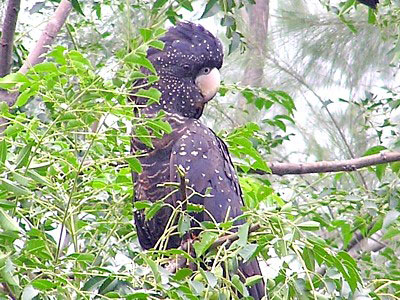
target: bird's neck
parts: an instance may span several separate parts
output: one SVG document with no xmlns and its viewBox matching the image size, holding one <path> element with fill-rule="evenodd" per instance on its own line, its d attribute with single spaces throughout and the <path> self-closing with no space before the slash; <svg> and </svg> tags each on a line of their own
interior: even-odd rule
<svg viewBox="0 0 400 300">
<path fill-rule="evenodd" d="M 142 112 L 146 114 L 155 114 L 161 110 L 184 117 L 198 119 L 202 115 L 205 103 L 204 99 L 192 80 L 188 78 L 181 79 L 168 77 L 161 77 L 159 81 L 151 86 L 159 90 L 162 94 L 158 103 L 154 103 L 142 109 Z"/>
</svg>

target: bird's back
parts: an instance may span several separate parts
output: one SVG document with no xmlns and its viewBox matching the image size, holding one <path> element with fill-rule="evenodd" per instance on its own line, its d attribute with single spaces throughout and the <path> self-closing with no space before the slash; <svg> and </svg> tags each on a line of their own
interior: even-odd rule
<svg viewBox="0 0 400 300">
<path fill-rule="evenodd" d="M 208 221 L 223 222 L 230 218 L 234 218 L 242 214 L 243 201 L 238 179 L 226 146 L 223 141 L 216 136 L 214 132 L 195 119 L 185 118 L 171 115 L 166 118 L 174 131 L 160 139 L 153 139 L 154 149 L 149 149 L 139 141 L 134 139 L 132 143 L 134 151 L 141 149 L 147 152 L 144 156 L 139 158 L 143 168 L 143 172 L 135 177 L 135 200 L 149 200 L 153 202 L 162 199 L 170 206 L 164 207 L 150 220 L 146 220 L 143 211 L 136 211 L 135 218 L 139 241 L 143 248 L 147 249 L 154 248 L 164 234 L 172 212 L 171 206 L 175 206 L 178 200 L 182 200 L 182 194 L 178 191 L 173 194 L 171 188 L 159 187 L 159 184 L 167 182 L 180 182 L 176 169 L 179 165 L 184 171 L 189 189 L 187 194 L 191 203 L 203 205 L 206 212 L 202 212 L 192 216 L 197 220 L 191 224 L 198 227 L 199 222 Z M 239 266 L 240 273 L 246 277 L 261 274 L 258 262 L 255 260 Z M 181 244 L 181 240 L 176 232 L 168 235 L 169 240 L 162 245 L 167 248 L 178 248 Z M 260 299 L 264 293 L 264 285 L 262 281 L 250 288 L 250 294 L 256 299 Z M 193 190 L 199 193 L 192 195 Z M 208 193 L 207 197 L 200 196 Z"/>
</svg>

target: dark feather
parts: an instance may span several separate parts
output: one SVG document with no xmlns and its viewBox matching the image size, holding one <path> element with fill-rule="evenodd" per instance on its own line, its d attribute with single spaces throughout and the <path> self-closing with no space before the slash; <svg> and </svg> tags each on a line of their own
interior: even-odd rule
<svg viewBox="0 0 400 300">
<path fill-rule="evenodd" d="M 379 2 L 379 0 L 357 0 L 361 3 L 367 5 L 367 6 L 372 8 L 375 9 L 376 9 L 376 7 Z"/>
</svg>

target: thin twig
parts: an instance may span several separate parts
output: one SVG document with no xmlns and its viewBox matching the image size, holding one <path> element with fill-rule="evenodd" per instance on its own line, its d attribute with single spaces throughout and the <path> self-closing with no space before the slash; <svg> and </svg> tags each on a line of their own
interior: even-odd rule
<svg viewBox="0 0 400 300">
<path fill-rule="evenodd" d="M 228 241 L 228 245 L 235 241 L 239 239 L 239 235 L 238 232 L 237 232 L 223 236 L 219 238 L 210 246 L 210 250 L 218 247 Z M 250 227 L 248 232 L 249 234 L 256 231 L 260 229 L 262 227 L 258 224 L 254 225 L 253 225 Z"/>
</svg>

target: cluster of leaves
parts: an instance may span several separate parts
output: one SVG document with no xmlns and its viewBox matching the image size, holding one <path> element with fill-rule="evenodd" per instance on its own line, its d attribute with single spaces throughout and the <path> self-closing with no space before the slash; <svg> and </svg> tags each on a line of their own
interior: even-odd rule
<svg viewBox="0 0 400 300">
<path fill-rule="evenodd" d="M 369 191 L 349 184 L 355 182 L 353 174 L 341 174 L 316 177 L 309 186 L 296 180 L 282 181 L 283 190 L 289 190 L 294 194 L 286 201 L 275 193 L 269 181 L 250 173 L 259 171 L 269 172 L 264 156 L 290 136 L 275 136 L 265 131 L 266 126 L 286 132 L 287 122 L 293 123 L 294 102 L 285 92 L 230 86 L 222 89 L 220 94 L 239 93 L 258 109 L 278 112 L 260 124 L 248 123 L 223 136 L 242 173 L 240 180 L 247 209 L 242 217 L 260 226 L 256 232 L 247 224 L 238 227 L 238 240 L 214 247 L 221 237 L 232 232 L 235 227 L 233 221 L 221 223 L 205 222 L 197 225 L 204 231 L 193 245 L 194 253 L 189 254 L 180 249 L 143 251 L 138 246 L 132 215 L 135 209 L 145 209 L 147 218 L 152 218 L 163 206 L 163 201 L 131 204 L 132 192 L 131 172 L 140 172 L 142 168 L 135 153 L 129 154 L 132 135 L 151 148 L 153 139 L 169 133 L 171 129 L 161 113 L 155 119 L 145 119 L 133 114 L 136 106 L 128 100 L 133 95 L 148 98 L 150 103 L 159 100 L 160 92 L 154 89 L 132 89 L 133 81 L 146 78 L 148 84 L 158 79 L 145 55 L 147 47 L 164 47 L 157 39 L 164 31 L 157 29 L 142 29 L 139 36 L 129 42 L 128 50 L 120 50 L 112 57 L 115 65 L 107 66 L 107 70 L 117 70 L 111 81 L 104 80 L 90 62 L 97 59 L 58 46 L 50 53 L 48 62 L 35 66 L 27 75 L 13 74 L 0 80 L 0 87 L 15 90 L 20 93 L 15 107 L 11 111 L 3 102 L 0 106 L 0 114 L 11 122 L 0 142 L 0 277 L 4 287 L 1 296 L 13 295 L 25 299 L 55 299 L 61 296 L 88 299 L 92 297 L 138 299 L 173 298 L 178 299 L 237 299 L 239 293 L 247 297 L 247 287 L 261 279 L 257 275 L 242 282 L 235 273 L 239 262 L 260 257 L 262 269 L 267 270 L 267 287 L 271 299 L 328 299 L 353 297 L 364 288 L 371 298 L 398 294 L 398 241 L 390 241 L 399 235 L 399 218 L 398 164 L 384 172 L 381 167 L 372 169 L 381 183 Z M 347 253 L 358 231 L 368 238 L 384 231 L 383 240 L 389 244 L 378 256 L 367 251 L 357 261 Z M 152 3 L 150 23 L 169 19 L 174 22 L 181 17 L 177 9 L 194 10 L 190 1 L 158 1 Z M 230 36 L 234 41 L 236 26 L 234 13 L 245 1 L 207 1 L 203 16 L 223 9 Z M 379 102 L 372 98 L 359 103 L 368 112 L 392 112 L 398 109 L 397 93 Z M 182 236 L 189 232 L 192 219 L 189 213 L 204 210 L 201 206 L 187 204 L 186 211 L 175 207 L 177 224 L 172 226 Z M 168 267 L 171 261 L 186 259 L 191 268 L 186 267 L 173 274 Z M 104 2 L 95 1 L 92 8 L 100 20 Z M 381 126 L 396 134 L 395 125 L 389 117 Z M 39 105 L 40 114 L 33 114 L 26 105 Z M 73 1 L 76 10 L 86 11 L 82 1 Z M 365 154 L 375 153 L 384 149 L 379 145 Z M 150 75 L 140 73 L 140 68 L 149 69 Z M 369 127 L 377 129 L 371 121 Z"/>
<path fill-rule="evenodd" d="M 389 0 L 379 1 L 376 9 L 370 7 L 368 8 L 367 19 L 368 24 L 375 25 L 381 29 L 384 40 L 392 41 L 393 45 L 392 49 L 387 53 L 393 58 L 391 63 L 397 63 L 400 58 L 400 33 L 397 27 L 400 20 L 400 5 L 395 1 Z M 363 1 L 351 0 L 342 1 L 337 5 L 333 5 L 328 2 L 322 1 L 327 10 L 337 14 L 338 18 L 356 35 L 359 29 L 357 24 L 360 16 L 356 15 L 357 11 L 357 7 L 367 7 L 359 2 Z"/>
<path fill-rule="evenodd" d="M 288 262 L 281 265 L 278 277 L 269 283 L 271 295 L 281 295 L 283 290 L 292 298 L 305 291 L 299 289 L 298 274 L 287 277 L 286 271 L 289 267 L 289 257 L 296 257 L 300 261 L 308 261 L 303 273 L 314 272 L 316 266 L 325 264 L 338 270 L 345 280 L 351 280 L 349 286 L 354 287 L 354 278 L 347 275 L 357 273 L 350 262 L 344 267 L 347 257 L 337 256 L 305 238 L 305 231 L 318 228 L 318 224 L 296 220 L 295 215 L 270 188 L 254 197 L 253 208 L 264 202 L 270 207 L 263 215 L 250 211 L 242 217 L 253 218 L 267 234 L 250 233 L 248 224 L 239 228 L 239 241 L 208 251 L 215 241 L 233 228 L 233 222 L 199 224 L 204 231 L 194 246 L 196 256 L 192 257 L 181 250 L 165 250 L 142 252 L 135 241 L 135 231 L 132 220 L 132 186 L 130 172 L 141 172 L 141 166 L 134 154 L 129 156 L 130 126 L 135 136 L 151 147 L 151 139 L 171 131 L 169 124 L 162 120 L 162 114 L 153 119 L 141 118 L 134 114 L 135 105 L 129 101 L 129 96 L 136 95 L 149 98 L 149 103 L 159 100 L 160 92 L 153 89 L 130 90 L 133 81 L 141 77 L 152 83 L 157 78 L 154 69 L 144 55 L 148 46 L 163 48 L 157 38 L 163 31 L 142 29 L 141 33 L 142 45 L 128 53 L 118 52 L 117 56 L 122 65 L 114 81 L 106 81 L 96 73 L 89 60 L 79 52 L 58 46 L 48 56 L 50 61 L 34 66 L 26 75 L 12 74 L 0 79 L 0 87 L 19 91 L 19 97 L 11 113 L 5 103 L 0 107 L 1 115 L 10 121 L 0 145 L 0 228 L 0 262 L 1 276 L 13 294 L 30 299 L 38 295 L 44 298 L 51 298 L 62 293 L 87 298 L 96 293 L 109 297 L 148 298 L 158 295 L 186 299 L 211 298 L 228 299 L 239 293 L 247 295 L 247 286 L 255 283 L 260 277 L 249 278 L 244 284 L 234 272 L 240 259 L 246 261 L 258 255 L 271 259 L 270 249 L 274 249 L 277 257 Z M 255 124 L 249 124 L 227 138 L 231 145 L 245 144 L 244 149 L 237 146 L 233 153 L 251 155 L 253 168 L 267 170 L 266 164 L 248 139 L 258 129 Z M 199 267 L 195 271 L 185 268 L 174 274 L 166 270 L 165 261 L 181 255 Z M 22 107 L 32 98 L 39 98 L 45 118 L 23 112 Z M 282 105 L 292 112 L 293 107 L 285 93 L 267 91 L 273 104 Z M 179 232 L 183 235 L 189 229 L 190 219 L 186 211 L 186 218 L 180 217 Z M 157 202 L 147 209 L 150 219 L 162 205 Z M 305 288 L 311 292 L 322 283 L 317 280 Z M 118 259 L 124 257 L 130 263 L 121 266 Z M 151 71 L 150 75 L 145 75 L 139 71 L 144 67 Z M 318 247 L 320 256 L 311 257 Z"/>
<path fill-rule="evenodd" d="M 265 112 L 265 116 L 259 124 L 249 122 L 241 126 L 236 128 L 228 134 L 224 135 L 224 139 L 227 143 L 230 151 L 235 157 L 234 162 L 243 172 L 258 171 L 270 172 L 265 159 L 265 154 L 270 154 L 272 149 L 277 147 L 290 138 L 291 134 L 273 134 L 273 129 L 285 133 L 287 129 L 286 121 L 294 125 L 293 115 L 295 108 L 293 100 L 288 94 L 282 91 L 271 90 L 264 88 L 242 87 L 235 85 L 227 85 L 220 89 L 221 96 L 227 96 L 231 97 L 238 93 L 246 99 L 249 105 L 253 105 L 260 111 Z"/>
<path fill-rule="evenodd" d="M 118 241 L 134 235 L 131 204 L 132 190 L 131 171 L 141 172 L 140 164 L 135 156 L 130 154 L 131 130 L 143 141 L 151 140 L 150 132 L 162 134 L 171 131 L 169 124 L 163 121 L 161 116 L 151 119 L 136 118 L 134 114 L 134 105 L 129 100 L 129 95 L 139 95 L 158 102 L 160 91 L 139 89 L 131 91 L 132 81 L 139 77 L 147 77 L 138 70 L 142 67 L 155 71 L 145 56 L 146 47 L 162 47 L 157 38 L 164 31 L 154 30 L 149 37 L 148 31 L 142 30 L 142 36 L 144 40 L 141 47 L 122 57 L 121 62 L 130 70 L 123 73 L 125 81 L 117 86 L 97 75 L 88 59 L 79 52 L 58 46 L 48 55 L 50 61 L 34 66 L 25 76 L 19 73 L 11 74 L 1 79 L 0 86 L 5 89 L 18 90 L 19 95 L 12 111 L 2 101 L 0 114 L 8 120 L 9 124 L 0 143 L 0 186 L 1 268 L 2 276 L 14 295 L 23 294 L 30 299 L 40 290 L 46 293 L 79 294 L 83 296 L 87 293 L 80 283 L 87 277 L 92 270 L 112 265 L 111 259 L 119 249 Z M 38 98 L 44 117 L 28 114 L 21 109 L 31 97 Z M 63 245 L 65 234 L 63 228 L 67 231 L 72 244 Z M 147 76 L 149 82 L 157 79 L 154 74 Z M 87 274 L 74 274 L 82 270 L 88 270 Z M 69 282 L 69 276 L 75 276 L 75 281 Z"/>
</svg>

